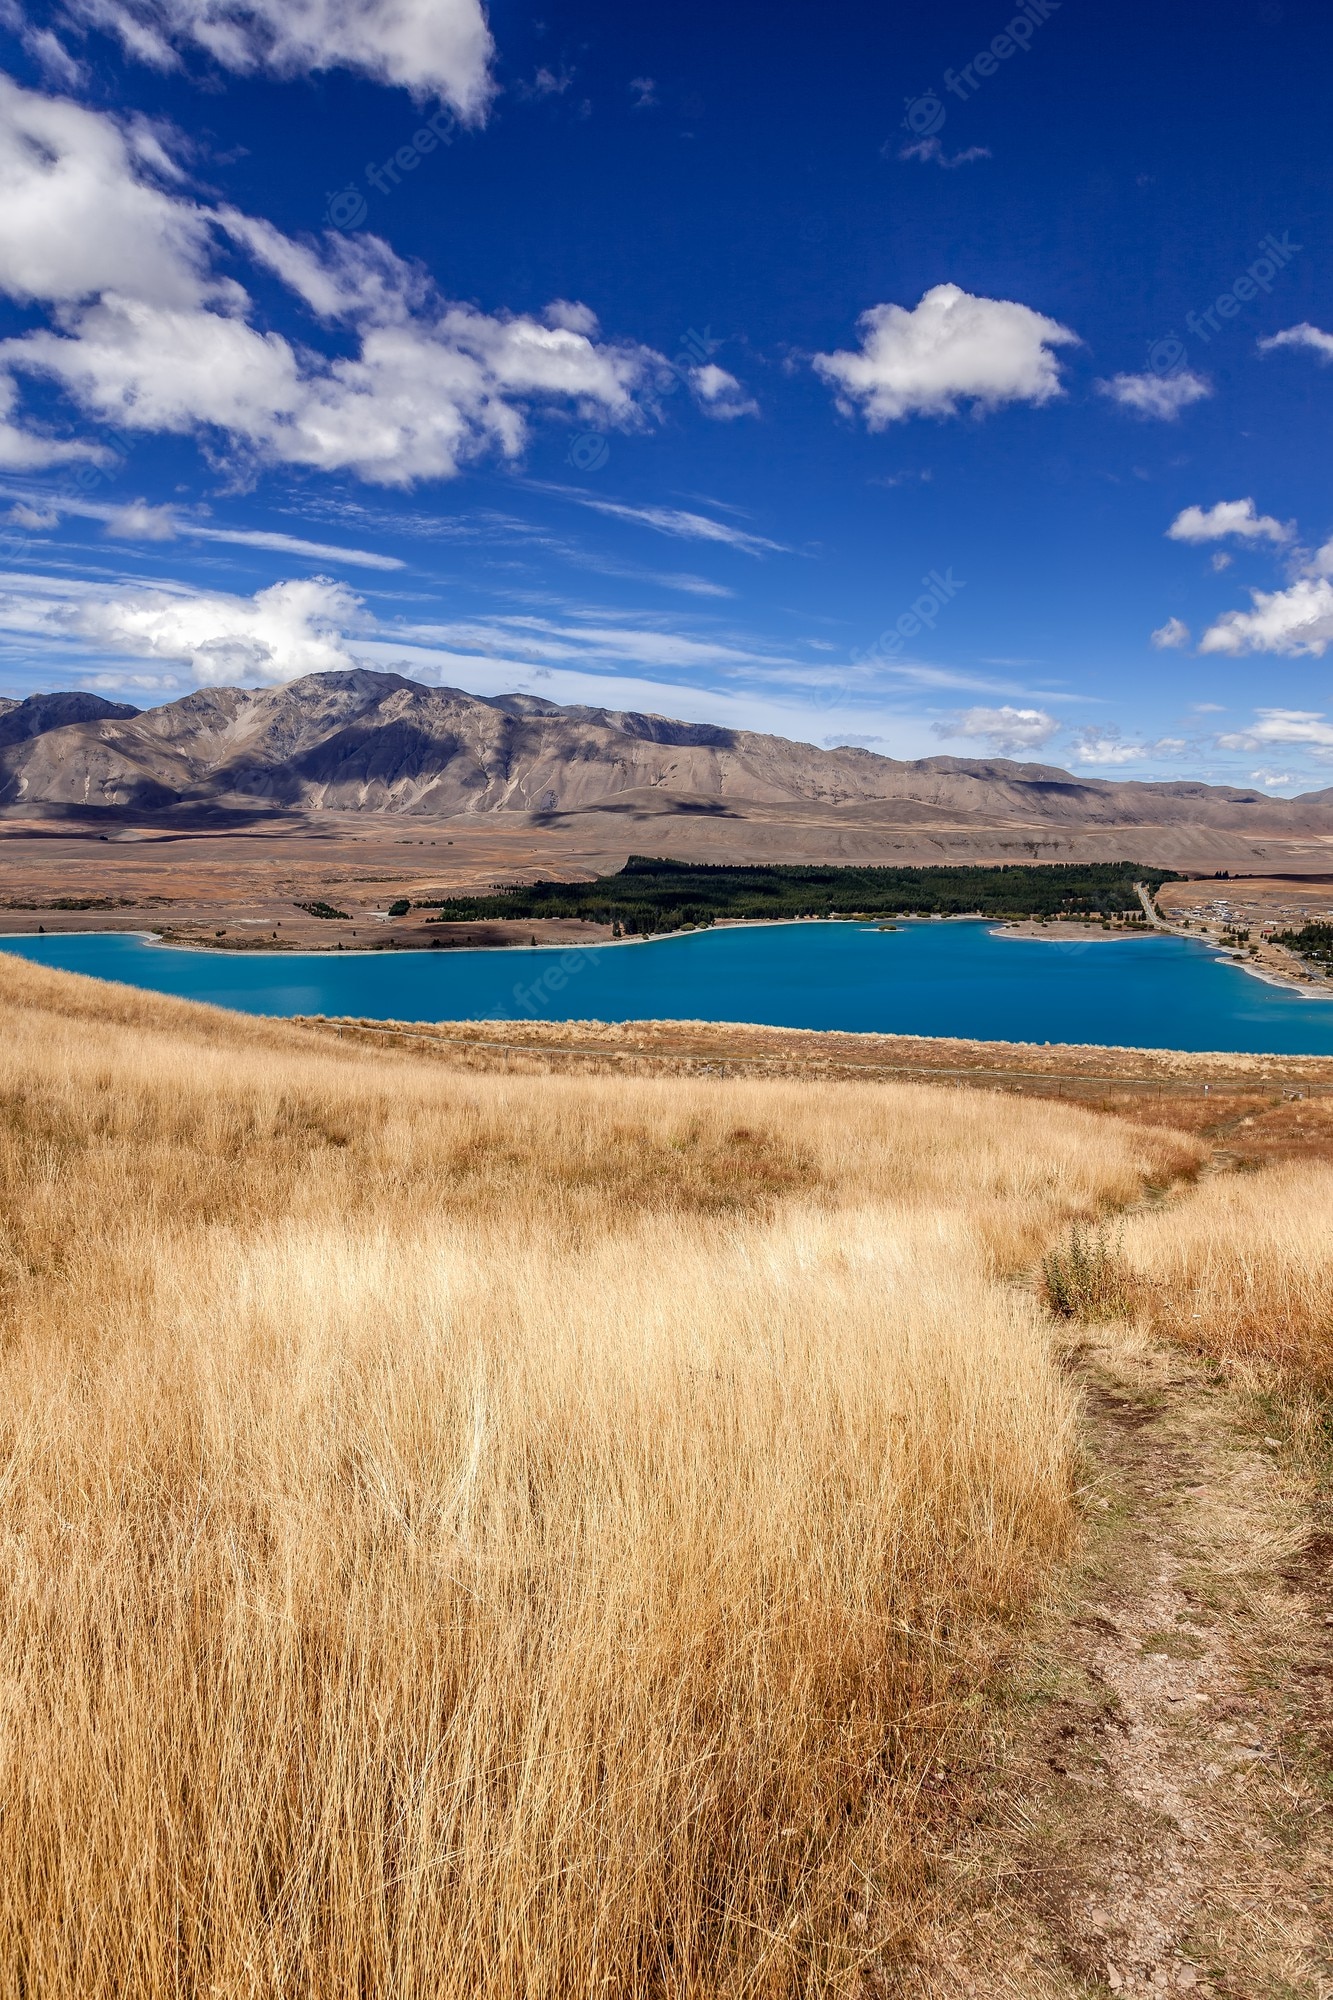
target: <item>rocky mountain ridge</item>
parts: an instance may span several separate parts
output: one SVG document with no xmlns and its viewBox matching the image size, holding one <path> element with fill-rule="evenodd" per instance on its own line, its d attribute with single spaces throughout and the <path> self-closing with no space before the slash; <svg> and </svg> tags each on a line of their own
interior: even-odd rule
<svg viewBox="0 0 1333 2000">
<path fill-rule="evenodd" d="M 207 688 L 145 712 L 86 693 L 50 694 L 0 704 L 0 808 L 40 817 L 96 812 L 150 819 L 210 809 L 256 814 L 378 813 L 438 819 L 467 815 L 525 815 L 539 822 L 592 813 L 687 819 L 693 817 L 868 821 L 918 829 L 994 826 L 1064 832 L 1172 827 L 1253 836 L 1333 838 L 1333 790 L 1283 800 L 1252 790 L 1182 780 L 1153 783 L 1085 778 L 1045 764 L 941 756 L 906 762 L 855 747 L 820 748 L 774 736 L 626 711 L 561 705 L 522 693 L 492 699 L 419 684 L 395 674 L 359 670 L 310 676 L 278 688 Z"/>
</svg>

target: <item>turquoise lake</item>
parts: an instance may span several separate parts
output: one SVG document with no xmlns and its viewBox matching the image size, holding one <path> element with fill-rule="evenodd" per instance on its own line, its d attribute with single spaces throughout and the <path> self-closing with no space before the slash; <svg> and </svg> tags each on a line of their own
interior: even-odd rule
<svg viewBox="0 0 1333 2000">
<path fill-rule="evenodd" d="M 0 938 L 0 946 L 41 964 L 262 1015 L 314 1014 L 425 1021 L 451 1019 L 699 1019 L 969 1038 L 1266 1053 L 1333 1053 L 1333 999 L 1268 986 L 1201 944 L 1163 936 L 1054 941 L 998 936 L 983 922 L 917 922 L 887 933 L 852 923 L 816 923 L 716 930 L 637 944 L 578 949 L 226 955 L 171 949 L 134 935 L 102 933 Z"/>
</svg>

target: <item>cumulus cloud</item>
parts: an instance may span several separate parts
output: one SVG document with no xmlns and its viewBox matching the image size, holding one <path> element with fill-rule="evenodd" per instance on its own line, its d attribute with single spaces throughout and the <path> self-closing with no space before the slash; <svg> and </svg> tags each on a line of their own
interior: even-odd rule
<svg viewBox="0 0 1333 2000">
<path fill-rule="evenodd" d="M 480 0 L 67 0 L 68 11 L 81 21 L 117 35 L 129 56 L 164 69 L 176 66 L 183 46 L 202 50 L 224 69 L 240 74 L 262 72 L 284 76 L 344 68 L 384 83 L 403 86 L 419 98 L 434 96 L 446 101 L 465 121 L 481 120 L 492 95 L 490 65 L 494 50 Z"/>
<path fill-rule="evenodd" d="M 664 358 L 638 345 L 601 340 L 588 308 L 558 300 L 544 321 L 439 300 L 425 275 L 373 236 L 297 243 L 262 220 L 202 207 L 170 185 L 177 172 L 157 142 L 96 113 L 0 83 L 0 169 L 6 170 L 7 199 L 0 207 L 0 289 L 22 302 L 50 305 L 55 323 L 0 342 L 0 388 L 19 371 L 46 377 L 88 415 L 117 428 L 202 436 L 215 454 L 235 460 L 354 471 L 370 482 L 398 486 L 449 476 L 488 451 L 513 459 L 523 451 L 533 410 L 555 405 L 587 424 L 640 427 L 670 372 Z M 212 268 L 221 236 L 279 278 L 319 320 L 350 330 L 352 351 L 325 355 L 254 324 L 252 301 L 239 283 Z M 0 431 L 0 464 L 35 466 L 97 449 Z"/>
<path fill-rule="evenodd" d="M 1269 746 L 1305 746 L 1321 761 L 1333 754 L 1333 725 L 1319 711 L 1300 711 L 1276 708 L 1263 708 L 1256 711 L 1256 720 L 1248 728 L 1219 736 L 1217 740 L 1220 748 L 1232 750 L 1257 750 Z"/>
<path fill-rule="evenodd" d="M 1258 344 L 1261 353 L 1284 348 L 1304 349 L 1314 353 L 1324 362 L 1333 361 L 1333 335 L 1320 329 L 1309 322 L 1303 322 L 1260 340 Z"/>
<path fill-rule="evenodd" d="M 1205 379 L 1186 368 L 1170 374 L 1137 374 L 1123 373 L 1097 383 L 1099 392 L 1143 418 L 1176 421 L 1184 408 L 1212 394 L 1212 385 Z"/>
<path fill-rule="evenodd" d="M 1039 708 L 1022 708 L 1006 704 L 995 708 L 977 706 L 962 711 L 950 720 L 932 725 L 936 734 L 948 738 L 958 737 L 979 739 L 1001 754 L 1009 755 L 1039 749 L 1058 734 L 1061 726 L 1057 719 Z"/>
<path fill-rule="evenodd" d="M 1231 538 L 1246 541 L 1267 541 L 1281 544 L 1291 539 L 1292 528 L 1273 517 L 1258 515 L 1252 497 L 1231 501 L 1222 501 L 1207 509 L 1192 504 L 1179 513 L 1166 532 L 1169 539 L 1196 544 Z"/>
<path fill-rule="evenodd" d="M 196 307 L 212 288 L 207 277 L 209 219 L 203 210 L 166 186 L 179 177 L 158 142 L 142 129 L 121 127 L 108 117 L 69 102 L 23 89 L 0 73 L 0 176 L 6 192 L 0 207 L 0 285 L 17 302 L 70 305 L 108 291 L 130 290 L 137 299 L 177 307 Z"/>
<path fill-rule="evenodd" d="M 726 420 L 759 414 L 759 406 L 745 391 L 737 378 L 716 364 L 711 362 L 689 370 L 689 382 L 705 413 L 717 419 Z"/>
<path fill-rule="evenodd" d="M 1190 633 L 1188 626 L 1178 617 L 1172 616 L 1160 627 L 1154 630 L 1151 635 L 1151 642 L 1157 649 L 1181 649 L 1189 643 Z"/>
<path fill-rule="evenodd" d="M 1114 725 L 1098 729 L 1089 729 L 1082 732 L 1072 746 L 1071 757 L 1077 764 L 1110 767 L 1121 766 L 1139 762 L 1149 758 L 1181 755 L 1188 746 L 1183 738 L 1163 737 L 1153 741 L 1125 739 Z"/>
<path fill-rule="evenodd" d="M 915 414 L 946 416 L 956 414 L 964 401 L 980 413 L 1014 401 L 1042 405 L 1062 392 L 1055 347 L 1077 343 L 1077 336 L 1059 323 L 1019 303 L 970 295 L 954 284 L 941 284 L 926 292 L 914 310 L 891 304 L 876 305 L 860 317 L 863 343 L 859 350 L 815 355 L 813 365 L 822 378 L 834 386 L 840 411 L 862 415 L 872 431 Z"/>
<path fill-rule="evenodd" d="M 1286 589 L 1270 593 L 1251 591 L 1252 609 L 1228 611 L 1204 633 L 1199 650 L 1204 653 L 1228 654 L 1265 653 L 1293 656 L 1322 655 L 1333 637 L 1333 586 L 1325 576 L 1302 577 Z"/>
<path fill-rule="evenodd" d="M 71 636 L 118 654 L 182 666 L 202 685 L 226 685 L 238 681 L 285 682 L 309 673 L 351 668 L 357 663 L 345 644 L 346 634 L 366 623 L 359 601 L 343 586 L 323 579 L 278 582 L 249 599 L 220 592 L 172 592 L 159 589 L 125 590 L 89 595 L 54 612 L 54 622 Z"/>
</svg>

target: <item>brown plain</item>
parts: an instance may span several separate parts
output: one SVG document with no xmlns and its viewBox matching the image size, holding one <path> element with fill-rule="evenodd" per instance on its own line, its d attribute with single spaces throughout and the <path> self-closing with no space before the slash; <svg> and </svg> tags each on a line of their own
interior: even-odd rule
<svg viewBox="0 0 1333 2000">
<path fill-rule="evenodd" d="M 1196 1144 L 1063 1108 L 901 1086 L 465 1076 L 6 961 L 0 967 L 0 1299 L 2 1303 L 4 1815 L 0 1815 L 0 1948 L 10 1989 L 43 1995 L 337 1993 L 548 1995 L 832 1991 L 904 1939 L 920 1865 L 914 1844 L 1005 1625 L 1070 1539 L 1075 1406 L 1034 1297 L 1011 1285 L 1055 1229 L 1197 1165 Z"/>
<path fill-rule="evenodd" d="M 994 1746 L 1028 1621 L 1084 1540 L 1090 1480 L 1078 1377 L 1030 1274 L 1075 1223 L 1132 1210 L 1118 1252 L 1163 1335 L 1317 1381 L 1333 1299 L 1333 1174 L 1305 1163 L 1196 1182 L 1211 1146 L 1191 1133 L 990 1089 L 798 1075 L 540 1074 L 338 1037 L 335 1029 L 248 1020 L 0 959 L 0 1405 L 1 1979 L 9 1992 L 47 1996 L 275 1995 L 711 1996 L 885 1993 L 913 1965 L 934 1992 L 1073 1992 L 984 1972 L 955 1986 L 929 1972 L 945 1853 Z"/>
</svg>

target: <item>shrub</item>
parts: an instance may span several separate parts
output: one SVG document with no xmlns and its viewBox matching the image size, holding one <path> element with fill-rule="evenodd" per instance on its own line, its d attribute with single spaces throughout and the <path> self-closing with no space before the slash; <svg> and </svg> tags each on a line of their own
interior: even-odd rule
<svg viewBox="0 0 1333 2000">
<path fill-rule="evenodd" d="M 1118 1235 L 1113 1239 L 1106 1223 L 1091 1228 L 1074 1223 L 1066 1247 L 1051 1250 L 1043 1260 L 1042 1277 L 1047 1304 L 1061 1317 L 1086 1320 L 1125 1316 L 1133 1303 L 1134 1281 L 1122 1254 Z"/>
</svg>

